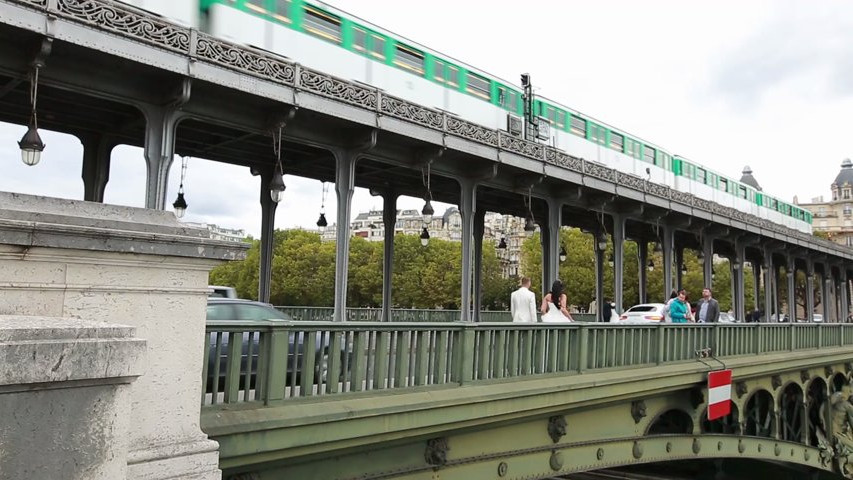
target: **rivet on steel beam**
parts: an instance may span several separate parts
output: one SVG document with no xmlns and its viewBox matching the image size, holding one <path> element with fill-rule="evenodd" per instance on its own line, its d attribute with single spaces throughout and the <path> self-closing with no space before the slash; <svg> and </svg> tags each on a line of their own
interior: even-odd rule
<svg viewBox="0 0 853 480">
<path fill-rule="evenodd" d="M 503 477 L 507 474 L 508 470 L 508 464 L 505 462 L 500 462 L 498 466 L 498 473 L 499 477 Z"/>
<path fill-rule="evenodd" d="M 774 451 L 775 456 L 779 456 L 781 453 L 781 447 L 777 444 L 775 444 Z"/>
<path fill-rule="evenodd" d="M 781 387 L 782 383 L 782 380 L 780 375 L 773 375 L 771 378 L 771 384 L 773 389 L 775 390 Z"/>
<path fill-rule="evenodd" d="M 759 453 L 762 452 L 762 444 L 758 444 L 757 449 L 757 450 Z"/>
<path fill-rule="evenodd" d="M 671 453 L 673 445 L 672 442 L 667 442 L 665 448 L 667 453 Z"/>
<path fill-rule="evenodd" d="M 723 447 L 723 443 L 722 441 L 718 441 L 717 447 L 718 451 L 721 451 Z"/>
<path fill-rule="evenodd" d="M 638 443 L 640 442 L 635 441 L 633 445 L 632 452 L 632 454 L 635 459 L 639 459 L 642 458 L 643 454 L 643 449 L 642 444 Z"/>
<path fill-rule="evenodd" d="M 743 440 L 741 438 L 738 443 L 738 452 L 742 454 L 743 453 L 745 452 L 746 446 Z"/>
<path fill-rule="evenodd" d="M 598 448 L 596 454 L 597 459 L 599 460 L 603 460 L 605 455 L 604 449 L 602 448 Z"/>
<path fill-rule="evenodd" d="M 811 456 L 809 451 L 807 450 L 809 449 L 804 449 L 804 459 L 805 461 L 809 461 Z"/>
<path fill-rule="evenodd" d="M 564 461 L 561 453 L 556 451 L 551 454 L 549 461 L 550 468 L 555 471 L 561 470 L 564 464 Z"/>
<path fill-rule="evenodd" d="M 701 449 L 701 443 L 698 438 L 694 438 L 693 441 L 692 447 L 692 451 L 696 454 L 700 453 Z"/>
</svg>

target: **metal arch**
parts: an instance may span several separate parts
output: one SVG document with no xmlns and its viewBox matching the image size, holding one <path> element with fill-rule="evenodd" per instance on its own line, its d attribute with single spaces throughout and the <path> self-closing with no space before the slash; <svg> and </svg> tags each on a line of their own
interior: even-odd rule
<svg viewBox="0 0 853 480">
<path fill-rule="evenodd" d="M 700 420 L 701 434 L 714 434 L 737 435 L 741 434 L 741 426 L 740 415 L 742 408 L 736 402 L 732 401 L 731 410 L 730 414 L 724 417 L 711 421 L 707 420 L 707 408 L 702 410 Z M 718 428 L 723 431 L 714 431 Z"/>
<path fill-rule="evenodd" d="M 779 422 L 778 429 L 779 435 L 782 440 L 793 441 L 802 441 L 806 424 L 804 417 L 807 416 L 804 399 L 805 395 L 804 391 L 801 385 L 796 382 L 792 381 L 781 387 L 777 406 L 779 413 Z M 793 387 L 794 391 L 788 392 Z"/>
<path fill-rule="evenodd" d="M 350 477 L 342 476 L 333 478 L 360 479 L 373 479 L 390 478 L 412 480 L 424 478 L 424 473 L 434 478 L 501 478 L 517 480 L 560 476 L 583 472 L 641 464 L 649 464 L 661 462 L 735 458 L 772 462 L 782 462 L 832 472 L 832 464 L 822 464 L 819 449 L 804 446 L 800 444 L 765 438 L 746 437 L 731 435 L 661 435 L 646 437 L 631 437 L 601 441 L 566 443 L 453 459 L 439 467 L 429 466 Z"/>
<path fill-rule="evenodd" d="M 772 437 L 778 427 L 776 424 L 775 413 L 775 399 L 774 395 L 764 388 L 759 388 L 752 393 L 747 399 L 745 403 L 742 431 L 744 435 L 760 437 Z"/>
<path fill-rule="evenodd" d="M 645 435 L 647 436 L 667 434 L 692 434 L 695 426 L 695 421 L 692 415 L 683 409 L 677 408 L 669 408 L 660 412 L 653 418 L 651 420 L 645 430 Z M 684 420 L 684 418 L 678 419 L 674 417 L 671 418 L 671 415 L 676 413 L 681 414 L 688 419 L 690 422 L 688 431 L 673 431 L 657 433 L 651 433 L 656 426 L 664 428 L 673 428 L 684 427 L 688 425 L 678 425 L 676 420 Z"/>
</svg>

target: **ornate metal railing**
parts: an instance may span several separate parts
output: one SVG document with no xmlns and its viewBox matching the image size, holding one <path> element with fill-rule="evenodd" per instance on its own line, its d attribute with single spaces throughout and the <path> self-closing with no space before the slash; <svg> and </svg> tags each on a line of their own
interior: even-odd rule
<svg viewBox="0 0 853 480">
<path fill-rule="evenodd" d="M 445 112 L 428 108 L 388 94 L 365 85 L 345 80 L 305 67 L 269 52 L 227 42 L 194 29 L 175 24 L 155 15 L 124 4 L 102 0 L 2 0 L 45 12 L 50 15 L 86 25 L 132 41 L 144 43 L 172 53 L 182 54 L 191 62 L 203 62 L 275 83 L 373 111 L 378 115 L 388 115 L 448 134 L 487 145 L 610 182 L 654 196 L 743 222 L 748 225 L 782 234 L 830 249 L 839 256 L 849 256 L 849 251 L 833 243 L 727 206 L 704 200 L 694 196 L 600 164 L 575 157 L 557 149 L 511 136 L 505 132 L 488 128 L 462 120 Z"/>
<path fill-rule="evenodd" d="M 367 391 L 456 386 L 494 379 L 550 374 L 576 374 L 603 369 L 660 365 L 695 360 L 701 353 L 711 353 L 717 358 L 811 350 L 827 347 L 853 346 L 853 324 L 672 324 L 648 325 L 588 324 L 450 323 L 309 322 L 210 322 L 207 328 L 202 404 L 207 406 L 223 403 L 261 402 L 267 403 L 299 398 Z M 230 342 L 229 338 L 242 338 L 239 342 Z"/>
<path fill-rule="evenodd" d="M 396 308 L 391 310 L 391 322 L 452 322 L 461 320 L 461 310 L 411 309 L 402 309 Z M 302 321 L 333 321 L 334 307 L 275 306 L 276 309 L 291 316 L 292 319 Z M 382 308 L 347 308 L 346 321 L 382 321 Z M 480 322 L 508 322 L 512 320 L 509 311 L 480 311 Z M 582 314 L 574 313 L 573 318 L 578 321 L 595 321 L 595 314 Z"/>
</svg>

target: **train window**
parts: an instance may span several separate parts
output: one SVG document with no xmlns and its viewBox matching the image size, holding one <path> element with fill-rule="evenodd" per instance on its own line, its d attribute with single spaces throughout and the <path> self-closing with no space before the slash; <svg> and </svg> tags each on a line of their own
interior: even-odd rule
<svg viewBox="0 0 853 480">
<path fill-rule="evenodd" d="M 739 192 L 739 196 L 744 199 L 748 198 L 747 197 L 747 191 L 745 187 L 741 185 L 739 185 L 738 188 Z"/>
<path fill-rule="evenodd" d="M 701 168 L 697 168 L 695 179 L 699 182 L 705 184 L 707 184 L 707 172 L 705 169 Z"/>
<path fill-rule="evenodd" d="M 607 132 L 605 128 L 590 122 L 588 122 L 588 138 L 592 141 L 602 145 L 606 145 L 607 141 Z"/>
<path fill-rule="evenodd" d="M 722 190 L 728 192 L 728 180 L 724 178 L 720 178 L 719 180 L 719 184 L 720 190 Z"/>
<path fill-rule="evenodd" d="M 643 150 L 643 158 L 645 162 L 653 164 L 655 163 L 655 153 L 656 153 L 655 149 L 646 145 Z"/>
<path fill-rule="evenodd" d="M 245 6 L 251 10 L 260 13 L 265 14 L 269 13 L 266 8 L 266 0 L 246 0 Z"/>
<path fill-rule="evenodd" d="M 339 19 L 315 8 L 306 6 L 303 21 L 304 29 L 317 36 L 331 41 L 335 43 L 341 43 L 341 23 Z"/>
<path fill-rule="evenodd" d="M 422 53 L 409 47 L 399 44 L 397 44 L 396 53 L 394 63 L 399 66 L 422 75 L 424 72 L 424 57 Z"/>
<path fill-rule="evenodd" d="M 436 81 L 441 83 L 445 83 L 445 64 L 442 60 L 435 59 L 433 69 L 433 77 Z"/>
<path fill-rule="evenodd" d="M 470 72 L 468 72 L 467 83 L 467 92 L 486 99 L 490 99 L 490 82 L 486 79 Z"/>
<path fill-rule="evenodd" d="M 562 110 L 557 109 L 556 113 L 556 117 L 555 122 L 557 126 L 558 127 L 563 130 L 565 130 L 566 126 L 566 119 L 568 115 L 567 113 Z"/>
<path fill-rule="evenodd" d="M 612 132 L 610 136 L 610 147 L 618 151 L 623 151 L 624 143 L 624 137 L 620 134 Z"/>
<path fill-rule="evenodd" d="M 586 134 L 586 121 L 576 116 L 572 115 L 570 121 L 570 132 L 577 135 L 584 137 Z"/>
<path fill-rule="evenodd" d="M 508 89 L 505 87 L 499 87 L 499 103 L 501 107 L 510 111 L 515 111 L 517 107 L 518 95 L 515 91 Z"/>
<path fill-rule="evenodd" d="M 278 20 L 283 22 L 290 23 L 291 11 L 291 0 L 276 0 L 275 5 L 274 17 Z"/>
<path fill-rule="evenodd" d="M 359 27 L 353 27 L 353 49 L 354 49 L 360 52 L 367 52 L 367 32 L 363 29 Z"/>
<path fill-rule="evenodd" d="M 459 70 L 456 66 L 448 65 L 447 68 L 447 72 L 446 79 L 448 84 L 455 87 L 459 87 Z"/>
<path fill-rule="evenodd" d="M 370 38 L 372 44 L 370 50 L 371 55 L 377 58 L 381 59 L 385 59 L 385 40 L 383 37 L 376 34 L 372 34 Z"/>
</svg>

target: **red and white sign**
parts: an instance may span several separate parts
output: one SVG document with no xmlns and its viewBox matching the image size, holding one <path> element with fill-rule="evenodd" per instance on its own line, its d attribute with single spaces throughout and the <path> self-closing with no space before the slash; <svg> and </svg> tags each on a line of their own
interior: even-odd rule
<svg viewBox="0 0 853 480">
<path fill-rule="evenodd" d="M 732 370 L 726 370 L 709 372 L 708 377 L 708 405 L 707 412 L 708 420 L 714 420 L 729 415 L 731 411 L 731 386 Z"/>
</svg>

